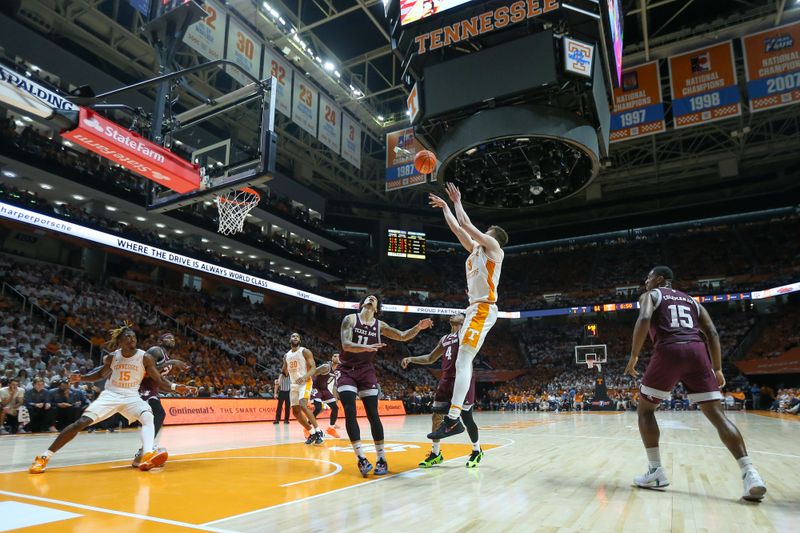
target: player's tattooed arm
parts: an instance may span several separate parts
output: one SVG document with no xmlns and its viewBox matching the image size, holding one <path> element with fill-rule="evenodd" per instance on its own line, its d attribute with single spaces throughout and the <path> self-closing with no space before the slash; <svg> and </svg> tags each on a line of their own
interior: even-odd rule
<svg viewBox="0 0 800 533">
<path fill-rule="evenodd" d="M 380 348 L 386 345 L 382 343 L 363 345 L 352 341 L 352 332 L 355 325 L 355 314 L 350 314 L 345 317 L 342 322 L 340 333 L 342 348 L 345 351 L 358 353 L 361 352 L 375 352 Z"/>
<path fill-rule="evenodd" d="M 405 370 L 409 364 L 429 365 L 439 360 L 442 356 L 444 352 L 444 348 L 441 339 L 434 350 L 428 354 L 424 355 L 403 358 L 401 362 L 401 367 Z"/>
<path fill-rule="evenodd" d="M 85 375 L 76 374 L 72 374 L 69 378 L 70 383 L 73 384 L 80 382 L 93 382 L 102 380 L 107 378 L 112 374 L 111 363 L 114 358 L 110 355 L 106 355 L 103 360 L 103 365 Z"/>
<path fill-rule="evenodd" d="M 417 336 L 421 331 L 432 327 L 433 323 L 431 319 L 427 318 L 420 321 L 413 327 L 405 331 L 401 331 L 388 325 L 382 321 L 380 323 L 380 334 L 394 340 L 405 342 L 410 340 Z"/>
<path fill-rule="evenodd" d="M 315 368 L 313 375 L 313 376 L 324 375 L 329 374 L 331 370 L 331 367 L 330 363 L 325 363 Z"/>
</svg>

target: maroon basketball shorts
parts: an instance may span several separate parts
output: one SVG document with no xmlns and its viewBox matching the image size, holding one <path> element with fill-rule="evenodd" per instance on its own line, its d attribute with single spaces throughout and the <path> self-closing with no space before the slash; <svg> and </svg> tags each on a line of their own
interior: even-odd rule
<svg viewBox="0 0 800 533">
<path fill-rule="evenodd" d="M 449 408 L 451 403 L 455 380 L 455 376 L 443 377 L 440 381 L 436 390 L 432 407 L 435 412 L 445 408 Z M 475 402 L 475 377 L 474 373 L 463 406 L 462 410 L 469 410 Z"/>
<path fill-rule="evenodd" d="M 352 367 L 341 365 L 336 371 L 336 385 L 339 393 L 346 392 L 353 392 L 357 393 L 359 397 L 378 396 L 378 383 L 374 365 L 370 363 Z"/>
<path fill-rule="evenodd" d="M 331 403 L 335 402 L 335 399 L 330 391 L 326 388 L 321 390 L 317 388 L 312 396 L 312 401 L 318 401 L 324 403 Z"/>
<path fill-rule="evenodd" d="M 688 398 L 691 402 L 698 403 L 723 399 L 712 367 L 705 343 L 697 342 L 664 344 L 656 347 L 641 382 L 640 390 L 643 396 L 653 403 L 658 403 L 662 400 L 669 400 L 673 389 L 678 382 L 682 382 L 688 393 Z"/>
</svg>

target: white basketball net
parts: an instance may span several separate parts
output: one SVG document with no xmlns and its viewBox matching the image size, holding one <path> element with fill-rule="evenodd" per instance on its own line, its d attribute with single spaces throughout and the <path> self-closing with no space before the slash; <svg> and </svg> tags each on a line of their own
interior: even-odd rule
<svg viewBox="0 0 800 533">
<path fill-rule="evenodd" d="M 224 235 L 229 235 L 243 231 L 243 225 L 247 214 L 260 202 L 260 196 L 255 190 L 248 188 L 233 190 L 223 195 L 217 196 L 217 203 L 219 214 L 219 223 L 218 232 Z"/>
</svg>

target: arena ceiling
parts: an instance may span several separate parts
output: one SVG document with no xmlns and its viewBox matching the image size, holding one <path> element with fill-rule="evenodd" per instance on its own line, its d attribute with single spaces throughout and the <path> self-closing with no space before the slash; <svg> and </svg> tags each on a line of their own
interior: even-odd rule
<svg viewBox="0 0 800 533">
<path fill-rule="evenodd" d="M 797 175 L 800 145 L 800 106 L 789 106 L 770 113 L 762 113 L 682 130 L 670 129 L 662 135 L 612 145 L 612 155 L 600 175 L 583 193 L 553 205 L 525 211 L 482 209 L 475 214 L 481 221 L 505 224 L 516 242 L 585 233 L 587 221 L 594 230 L 611 229 L 798 203 Z M 406 89 L 400 81 L 400 64 L 392 52 L 380 0 L 268 0 L 268 5 L 290 23 L 317 54 L 364 92 L 356 98 L 319 65 L 296 54 L 295 64 L 308 72 L 337 102 L 356 116 L 365 128 L 367 140 L 360 174 L 321 147 L 314 139 L 285 121 L 279 124 L 281 159 L 298 180 L 328 198 L 327 221 L 342 229 L 362 229 L 361 220 L 401 216 L 409 225 L 447 234 L 437 214 L 426 208 L 426 186 L 387 193 L 383 191 L 384 133 L 404 126 Z M 624 64 L 635 64 L 741 35 L 800 17 L 800 3 L 790 0 L 623 0 L 625 49 Z M 14 17 L 48 35 L 55 43 L 93 56 L 126 83 L 154 75 L 157 69 L 154 53 L 137 31 L 143 22 L 126 0 L 23 0 Z M 280 49 L 288 39 L 266 13 L 261 0 L 229 0 L 227 4 L 241 13 L 272 44 Z M 201 60 L 186 53 L 175 61 L 185 66 Z"/>
</svg>

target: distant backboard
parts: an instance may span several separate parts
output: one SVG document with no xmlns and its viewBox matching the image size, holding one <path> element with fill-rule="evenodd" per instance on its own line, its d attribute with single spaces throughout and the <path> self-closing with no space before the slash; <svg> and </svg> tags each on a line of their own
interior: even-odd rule
<svg viewBox="0 0 800 533">
<path fill-rule="evenodd" d="M 604 343 L 600 345 L 579 345 L 575 347 L 575 358 L 576 364 L 586 364 L 590 362 L 597 364 L 607 363 L 607 347 Z"/>
<path fill-rule="evenodd" d="M 148 204 L 148 209 L 163 212 L 210 199 L 235 189 L 258 186 L 272 179 L 275 168 L 277 137 L 274 131 L 275 109 L 275 79 L 271 78 L 260 85 L 252 83 L 214 100 L 176 115 L 164 128 L 165 146 L 180 156 L 200 166 L 202 175 L 200 190 L 184 194 L 178 194 L 154 185 Z"/>
</svg>

